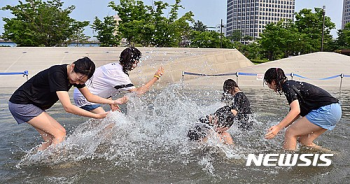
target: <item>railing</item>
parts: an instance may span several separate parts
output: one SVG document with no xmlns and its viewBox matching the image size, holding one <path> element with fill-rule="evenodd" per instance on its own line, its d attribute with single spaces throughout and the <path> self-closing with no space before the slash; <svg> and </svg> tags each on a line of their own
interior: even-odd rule
<svg viewBox="0 0 350 184">
<path fill-rule="evenodd" d="M 0 75 L 23 75 L 23 77 L 26 76 L 27 81 L 28 79 L 28 74 L 29 74 L 27 70 L 23 72 L 6 72 L 0 73 Z"/>
<path fill-rule="evenodd" d="M 263 74 L 250 73 L 238 72 L 232 73 L 214 74 L 213 75 L 197 73 L 187 72 L 182 71 L 182 81 L 184 81 L 184 76 L 186 75 L 205 76 L 236 76 L 236 81 L 238 85 L 238 82 L 239 76 L 251 76 L 260 77 L 262 80 L 263 78 Z M 350 77 L 350 75 L 346 75 L 342 73 L 340 74 L 328 77 L 316 79 L 305 77 L 295 73 L 288 73 L 290 74 L 286 74 L 286 76 L 290 76 L 293 80 L 294 77 L 298 77 L 303 79 L 312 80 L 328 80 L 333 79 L 339 77 L 341 78 L 340 83 L 339 90 L 341 96 L 342 86 L 342 82 L 344 77 Z"/>
</svg>

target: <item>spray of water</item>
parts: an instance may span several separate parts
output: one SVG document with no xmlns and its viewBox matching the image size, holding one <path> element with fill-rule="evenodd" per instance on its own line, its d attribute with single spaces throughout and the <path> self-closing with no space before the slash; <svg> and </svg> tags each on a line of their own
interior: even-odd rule
<svg viewBox="0 0 350 184">
<path fill-rule="evenodd" d="M 160 164 L 164 165 L 174 163 L 185 165 L 192 163 L 196 163 L 209 173 L 214 173 L 216 168 L 212 165 L 213 157 L 220 157 L 227 160 L 236 161 L 241 164 L 247 154 L 265 151 L 279 146 L 281 139 L 275 139 L 271 141 L 267 141 L 263 139 L 266 128 L 271 125 L 264 125 L 255 120 L 255 126 L 254 130 L 245 132 L 239 130 L 234 126 L 228 131 L 233 137 L 235 142 L 235 146 L 229 146 L 220 142 L 216 136 L 211 137 L 206 143 L 194 142 L 189 141 L 187 135 L 188 130 L 197 122 L 199 117 L 215 112 L 216 109 L 225 105 L 214 98 L 212 93 L 197 91 L 188 92 L 178 85 L 170 85 L 162 91 L 148 93 L 141 97 L 132 94 L 128 103 L 126 113 L 116 112 L 111 112 L 104 120 L 97 120 L 91 119 L 79 125 L 67 139 L 56 147 L 35 153 L 35 147 L 25 155 L 17 165 L 19 167 L 37 165 L 52 165 L 66 163 L 72 163 L 86 160 L 103 159 L 112 162 L 117 166 L 125 166 L 130 167 L 140 165 L 151 168 L 155 165 Z M 211 99 L 212 103 L 207 99 Z"/>
</svg>

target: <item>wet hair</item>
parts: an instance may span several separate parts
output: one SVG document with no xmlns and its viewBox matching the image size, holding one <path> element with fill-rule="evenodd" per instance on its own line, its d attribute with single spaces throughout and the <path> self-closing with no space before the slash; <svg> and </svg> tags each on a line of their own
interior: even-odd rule
<svg viewBox="0 0 350 184">
<path fill-rule="evenodd" d="M 235 90 L 235 88 L 239 88 L 238 84 L 233 80 L 232 79 L 228 79 L 224 82 L 223 87 L 223 95 L 221 99 L 221 101 L 232 101 L 233 97 L 232 98 L 232 94 Z"/>
<path fill-rule="evenodd" d="M 232 114 L 231 109 L 229 106 L 225 106 L 223 107 L 218 109 L 214 114 L 215 117 L 218 118 L 218 122 L 217 122 L 219 127 L 231 127 L 233 123 L 235 117 L 233 113 Z"/>
<path fill-rule="evenodd" d="M 141 53 L 137 48 L 133 47 L 129 47 L 129 48 L 124 49 L 120 55 L 120 59 L 119 61 L 120 63 L 123 67 L 123 72 L 127 74 L 128 76 L 128 71 L 131 71 L 134 63 L 140 59 L 141 57 Z"/>
<path fill-rule="evenodd" d="M 210 129 L 209 125 L 205 124 L 199 124 L 197 125 L 193 128 L 188 131 L 187 136 L 191 141 L 196 141 L 200 140 L 204 138 L 208 135 Z"/>
<path fill-rule="evenodd" d="M 80 74 L 88 76 L 88 79 L 90 79 L 94 73 L 95 69 L 95 65 L 93 61 L 89 58 L 88 57 L 84 57 L 84 58 L 79 59 L 76 61 L 72 63 L 76 66 L 74 66 L 73 71 L 76 73 L 80 73 Z"/>
<path fill-rule="evenodd" d="M 275 80 L 277 91 L 280 92 L 281 92 L 282 88 L 282 85 L 285 80 L 287 80 L 287 78 L 284 72 L 281 68 L 271 68 L 267 70 L 264 75 L 264 81 L 267 83 L 271 84 L 273 80 L 274 82 Z"/>
</svg>

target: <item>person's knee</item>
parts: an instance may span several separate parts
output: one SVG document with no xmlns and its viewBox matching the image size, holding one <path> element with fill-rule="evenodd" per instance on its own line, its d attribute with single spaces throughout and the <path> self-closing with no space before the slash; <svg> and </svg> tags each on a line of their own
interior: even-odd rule
<svg viewBox="0 0 350 184">
<path fill-rule="evenodd" d="M 66 130 L 64 129 L 60 129 L 62 130 L 58 130 L 53 136 L 55 137 L 53 138 L 59 141 L 57 142 L 61 142 L 65 139 L 66 135 Z"/>
<path fill-rule="evenodd" d="M 288 128 L 287 128 L 285 133 L 285 137 L 297 137 L 297 132 L 294 128 L 290 127 Z"/>
</svg>

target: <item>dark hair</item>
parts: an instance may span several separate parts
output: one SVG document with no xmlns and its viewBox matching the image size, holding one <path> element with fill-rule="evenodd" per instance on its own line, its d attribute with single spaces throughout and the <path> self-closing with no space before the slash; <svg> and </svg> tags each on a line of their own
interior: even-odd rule
<svg viewBox="0 0 350 184">
<path fill-rule="evenodd" d="M 236 87 L 239 88 L 238 84 L 233 80 L 232 79 L 228 79 L 224 82 L 223 87 L 223 97 L 222 95 L 221 101 L 231 101 L 232 99 L 232 95 L 231 97 L 232 91 L 233 93 Z"/>
<path fill-rule="evenodd" d="M 279 92 L 282 90 L 282 83 L 288 78 L 285 75 L 284 71 L 280 68 L 271 68 L 267 70 L 264 75 L 264 81 L 267 83 L 271 84 L 273 80 L 274 81 L 275 81 L 278 93 Z"/>
<path fill-rule="evenodd" d="M 95 69 L 95 65 L 93 61 L 89 58 L 88 57 L 84 57 L 84 58 L 79 59 L 76 61 L 72 63 L 75 64 L 73 71 L 76 73 L 79 73 L 88 76 L 88 79 L 90 79 L 94 73 Z"/>
<path fill-rule="evenodd" d="M 187 137 L 192 141 L 196 141 L 200 140 L 204 138 L 208 135 L 210 128 L 207 124 L 199 124 L 195 126 L 193 127 L 195 128 L 190 129 L 187 134 Z"/>
<path fill-rule="evenodd" d="M 129 47 L 129 48 L 124 49 L 120 55 L 120 63 L 123 67 L 123 72 L 127 74 L 128 74 L 128 71 L 131 71 L 134 63 L 141 58 L 141 53 L 137 48 L 133 47 Z"/>
<path fill-rule="evenodd" d="M 214 113 L 214 115 L 217 119 L 218 117 L 218 122 L 217 122 L 219 127 L 231 127 L 233 123 L 235 117 L 233 113 L 232 114 L 231 109 L 229 106 L 225 106 L 220 108 Z"/>
</svg>

